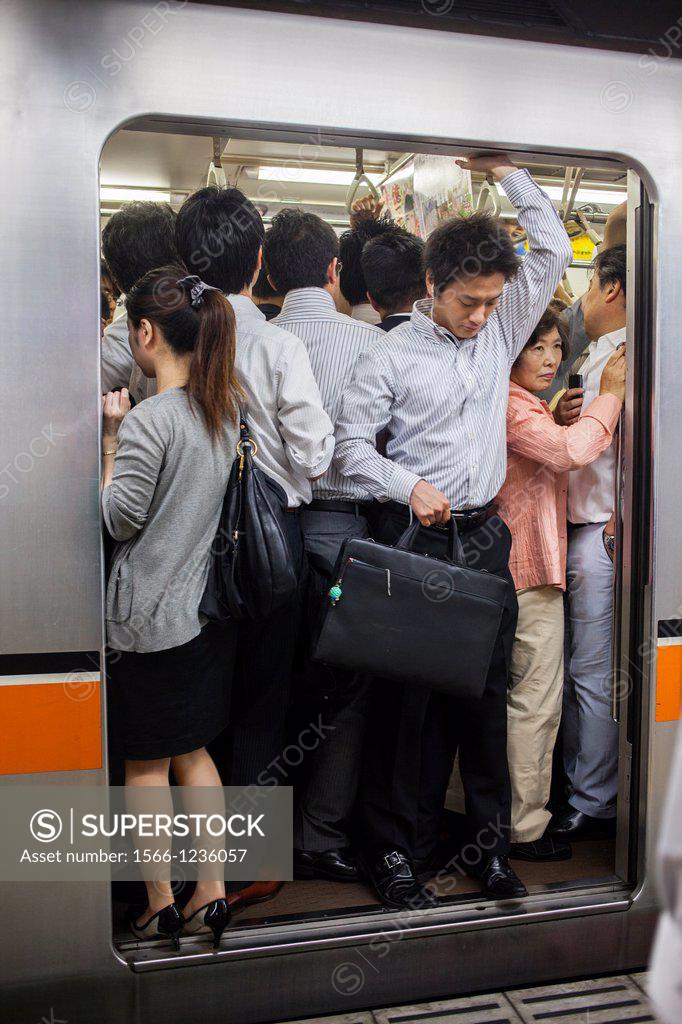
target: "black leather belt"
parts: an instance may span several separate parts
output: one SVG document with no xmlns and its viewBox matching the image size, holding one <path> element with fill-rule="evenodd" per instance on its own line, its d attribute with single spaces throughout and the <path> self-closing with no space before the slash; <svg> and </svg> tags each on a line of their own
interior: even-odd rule
<svg viewBox="0 0 682 1024">
<path fill-rule="evenodd" d="M 314 511 L 337 512 L 358 515 L 364 515 L 372 503 L 369 501 L 360 502 L 314 499 L 307 505 L 304 508 Z"/>
<path fill-rule="evenodd" d="M 454 520 L 460 532 L 469 530 L 480 526 L 497 513 L 497 505 L 492 501 L 479 508 L 463 510 L 451 510 L 451 515 Z M 439 529 L 444 530 L 448 529 L 447 523 L 437 523 L 433 525 Z"/>
<path fill-rule="evenodd" d="M 481 525 L 497 513 L 497 507 L 493 499 L 485 505 L 478 508 L 462 510 L 451 510 L 451 514 L 460 532 L 465 532 Z M 391 501 L 386 504 L 386 508 L 392 512 L 400 514 L 404 519 L 409 519 L 410 511 L 409 506 Z M 434 523 L 433 528 L 444 531 L 448 529 L 447 523 Z"/>
</svg>

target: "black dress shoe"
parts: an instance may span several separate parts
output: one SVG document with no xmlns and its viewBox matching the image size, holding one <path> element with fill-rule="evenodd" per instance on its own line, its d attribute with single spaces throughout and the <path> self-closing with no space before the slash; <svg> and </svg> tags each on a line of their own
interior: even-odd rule
<svg viewBox="0 0 682 1024">
<path fill-rule="evenodd" d="M 229 892 L 226 897 L 226 901 L 231 914 L 240 911 L 250 906 L 266 902 L 277 896 L 285 883 L 278 881 L 254 881 L 240 890 Z"/>
<path fill-rule="evenodd" d="M 520 898 L 528 895 L 526 888 L 511 867 L 507 857 L 501 856 L 492 856 L 481 871 L 475 872 L 475 876 L 481 883 L 483 890 L 489 895 L 499 898 Z"/>
<path fill-rule="evenodd" d="M 348 849 L 321 852 L 293 850 L 294 864 L 294 875 L 296 879 L 313 878 L 323 878 L 338 881 L 357 881 L 359 876 L 356 862 Z"/>
<path fill-rule="evenodd" d="M 369 860 L 363 858 L 362 865 L 371 884 L 382 903 L 388 907 L 395 909 L 423 909 L 437 906 L 437 899 L 431 891 L 420 884 L 416 876 L 411 862 L 400 851 L 391 851 Z"/>
<path fill-rule="evenodd" d="M 544 835 L 537 840 L 528 842 L 511 843 L 510 854 L 511 859 L 517 859 L 534 862 L 559 861 L 570 859 L 572 855 L 572 851 L 570 845 L 559 841 L 550 836 Z"/>
<path fill-rule="evenodd" d="M 602 819 L 594 818 L 570 806 L 566 810 L 557 813 L 551 821 L 547 829 L 547 835 L 562 842 L 594 839 L 614 838 L 616 831 L 616 817 Z"/>
</svg>

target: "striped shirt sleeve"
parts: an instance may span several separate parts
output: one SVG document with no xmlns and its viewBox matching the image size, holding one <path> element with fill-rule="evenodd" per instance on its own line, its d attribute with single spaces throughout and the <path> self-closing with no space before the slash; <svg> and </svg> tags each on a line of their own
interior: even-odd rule
<svg viewBox="0 0 682 1024">
<path fill-rule="evenodd" d="M 495 314 L 498 320 L 505 345 L 509 354 L 510 364 L 516 359 L 551 300 L 555 290 L 572 258 L 572 248 L 564 226 L 547 195 L 534 181 L 526 169 L 520 169 L 504 177 L 501 184 L 509 200 L 517 208 L 519 224 L 526 230 L 530 249 L 514 278 L 506 285 Z"/>
<path fill-rule="evenodd" d="M 362 355 L 357 363 L 354 378 L 344 391 L 340 412 L 336 425 L 336 445 L 334 463 L 339 472 L 357 482 L 378 500 L 384 501 L 389 499 L 408 504 L 414 485 L 423 478 L 379 454 L 375 447 L 377 434 L 391 422 L 395 390 L 392 386 L 385 367 L 375 348 Z"/>
</svg>

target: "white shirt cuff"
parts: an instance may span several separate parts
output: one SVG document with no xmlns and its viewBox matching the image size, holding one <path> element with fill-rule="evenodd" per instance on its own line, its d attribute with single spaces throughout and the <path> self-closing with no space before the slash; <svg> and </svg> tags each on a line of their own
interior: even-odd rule
<svg viewBox="0 0 682 1024">
<path fill-rule="evenodd" d="M 423 478 L 393 463 L 391 476 L 386 488 L 386 492 L 389 499 L 408 505 L 412 491 L 417 483 Z"/>
</svg>

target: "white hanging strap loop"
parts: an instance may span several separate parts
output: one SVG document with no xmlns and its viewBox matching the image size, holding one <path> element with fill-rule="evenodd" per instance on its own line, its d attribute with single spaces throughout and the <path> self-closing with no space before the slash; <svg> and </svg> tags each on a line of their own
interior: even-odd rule
<svg viewBox="0 0 682 1024">
<path fill-rule="evenodd" d="M 379 200 L 380 194 L 375 186 L 367 176 L 364 170 L 363 157 L 363 150 L 360 148 L 356 148 L 356 170 L 355 175 L 350 184 L 346 199 L 346 208 L 348 213 L 351 213 L 352 205 L 362 184 L 366 185 L 374 199 Z"/>
<path fill-rule="evenodd" d="M 575 205 L 578 189 L 583 176 L 583 168 L 576 168 L 571 190 L 564 216 L 564 222 L 568 221 L 573 215 L 573 209 Z"/>
<path fill-rule="evenodd" d="M 492 213 L 495 217 L 499 216 L 501 209 L 501 202 L 495 181 L 492 174 L 488 173 L 479 193 L 476 208 L 477 212 L 485 210 L 489 200 L 492 204 Z"/>
<path fill-rule="evenodd" d="M 565 220 L 565 213 L 568 203 L 568 199 L 573 173 L 573 167 L 566 167 L 565 172 L 563 187 L 562 197 L 559 208 L 559 213 L 562 220 Z"/>
<path fill-rule="evenodd" d="M 597 232 L 590 224 L 584 211 L 580 210 L 575 210 L 573 214 L 574 219 L 579 223 L 585 233 L 595 245 L 600 244 L 602 240 Z"/>
<path fill-rule="evenodd" d="M 219 137 L 212 137 L 213 153 L 213 158 L 208 170 L 207 177 L 207 186 L 215 185 L 219 188 L 225 188 L 227 183 L 226 179 L 226 175 L 221 162 L 221 153 L 223 146 L 223 140 Z"/>
</svg>

